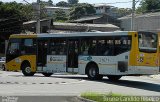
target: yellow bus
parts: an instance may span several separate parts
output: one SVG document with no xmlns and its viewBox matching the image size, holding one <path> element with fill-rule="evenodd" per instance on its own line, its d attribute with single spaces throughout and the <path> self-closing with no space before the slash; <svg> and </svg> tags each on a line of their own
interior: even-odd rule
<svg viewBox="0 0 160 102">
<path fill-rule="evenodd" d="M 102 79 L 105 75 L 111 80 L 119 80 L 122 76 L 145 75 L 157 74 L 160 72 L 159 65 L 158 33 L 146 32 L 124 31 L 118 31 L 116 32 L 84 32 L 78 33 L 56 34 L 33 34 L 27 35 L 23 34 L 11 35 L 9 39 L 8 47 L 6 53 L 6 68 L 8 71 L 21 70 L 25 76 L 32 76 L 36 73 L 41 73 L 45 76 L 49 77 L 54 73 L 61 73 L 70 72 L 87 75 L 89 79 Z"/>
</svg>

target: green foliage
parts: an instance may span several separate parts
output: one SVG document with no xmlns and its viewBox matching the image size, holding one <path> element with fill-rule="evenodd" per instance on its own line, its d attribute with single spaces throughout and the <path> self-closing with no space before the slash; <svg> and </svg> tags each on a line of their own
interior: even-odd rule
<svg viewBox="0 0 160 102">
<path fill-rule="evenodd" d="M 54 16 L 54 20 L 57 21 L 63 22 L 64 21 L 68 20 L 66 13 L 62 10 L 57 10 L 56 12 L 55 10 L 55 15 L 52 16 Z"/>
<path fill-rule="evenodd" d="M 91 4 L 83 3 L 75 5 L 71 8 L 70 15 L 69 19 L 71 20 L 76 19 L 77 19 L 83 16 L 93 14 L 96 12 L 94 8 Z"/>
<path fill-rule="evenodd" d="M 23 22 L 26 21 L 31 20 L 33 17 L 33 12 L 32 5 L 25 4 L 13 2 L 4 3 L 0 2 L 0 19 L 2 19 L 1 23 L 0 24 L 0 34 L 1 34 L 5 35 L 3 36 L 5 39 L 9 37 L 10 34 L 20 33 L 22 31 L 23 27 Z"/>
<path fill-rule="evenodd" d="M 25 21 L 32 18 L 32 16 L 31 16 L 33 13 L 32 6 L 27 4 L 27 5 L 22 4 L 22 3 L 11 2 L 9 3 L 1 3 L 0 8 L 0 18 L 15 18 L 19 19 L 23 21 Z"/>
<path fill-rule="evenodd" d="M 63 7 L 68 7 L 70 5 L 68 3 L 64 1 L 61 1 L 57 3 L 56 6 Z"/>
<path fill-rule="evenodd" d="M 53 6 L 53 1 L 52 0 L 44 1 L 41 0 L 40 3 L 42 6 Z"/>
<path fill-rule="evenodd" d="M 53 6 L 53 1 L 52 0 L 48 0 L 48 4 L 49 6 Z"/>
<path fill-rule="evenodd" d="M 114 11 L 115 12 L 118 14 L 118 17 L 122 17 L 128 15 L 130 15 L 132 13 L 132 9 L 130 8 L 115 8 Z"/>
<path fill-rule="evenodd" d="M 156 12 L 160 10 L 160 0 L 142 0 L 140 4 L 140 8 L 139 6 L 136 11 L 138 13 L 153 12 Z"/>
<path fill-rule="evenodd" d="M 72 5 L 74 4 L 78 4 L 79 0 L 68 0 L 68 3 Z"/>
<path fill-rule="evenodd" d="M 116 102 L 114 101 L 119 102 L 153 102 L 151 100 L 147 100 L 147 98 L 143 98 L 146 96 L 142 97 L 144 96 L 125 96 L 118 94 L 112 93 L 112 92 L 105 94 L 98 93 L 94 92 L 85 92 L 87 93 L 82 93 L 81 96 L 82 97 L 86 99 L 92 100 L 98 102 Z"/>
</svg>

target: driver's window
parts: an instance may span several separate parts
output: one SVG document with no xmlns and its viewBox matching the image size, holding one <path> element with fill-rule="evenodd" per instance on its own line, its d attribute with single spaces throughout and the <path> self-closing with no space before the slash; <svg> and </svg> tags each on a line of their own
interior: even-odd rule
<svg viewBox="0 0 160 102">
<path fill-rule="evenodd" d="M 11 40 L 11 41 L 9 45 L 8 53 L 11 54 L 19 54 L 20 52 L 20 41 L 15 39 Z"/>
</svg>

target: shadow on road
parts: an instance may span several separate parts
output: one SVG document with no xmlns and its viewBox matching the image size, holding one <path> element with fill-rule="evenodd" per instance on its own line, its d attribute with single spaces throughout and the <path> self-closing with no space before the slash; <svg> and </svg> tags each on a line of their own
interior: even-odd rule
<svg viewBox="0 0 160 102">
<path fill-rule="evenodd" d="M 122 86 L 134 88 L 147 90 L 151 91 L 160 92 L 160 84 L 153 83 L 145 81 L 145 82 L 143 81 L 123 80 L 123 77 L 121 80 L 115 81 L 111 81 L 106 78 L 104 78 L 101 80 L 90 80 L 84 75 L 85 76 L 80 76 L 74 75 L 76 76 L 72 75 L 65 75 L 61 74 L 63 75 L 54 75 L 49 78 L 57 78 L 72 79 L 83 80 L 90 81 L 99 82 L 113 85 L 117 85 Z M 11 75 L 9 76 L 20 77 L 24 77 L 26 76 L 20 75 Z M 38 75 L 31 76 L 35 78 L 36 77 L 45 77 L 40 75 L 36 74 Z"/>
<path fill-rule="evenodd" d="M 60 78 L 75 79 L 80 79 L 89 81 L 100 82 L 113 85 L 117 85 L 122 86 L 134 88 L 147 90 L 150 91 L 160 92 L 160 84 L 158 84 L 147 82 L 138 81 L 128 80 L 123 80 L 123 79 L 116 81 L 110 81 L 109 79 L 105 78 L 101 80 L 90 80 L 86 77 L 85 76 L 83 77 L 77 77 L 79 76 L 76 77 L 72 76 L 74 77 L 70 76 L 66 77 L 67 76 L 53 76 L 51 77 Z"/>
</svg>

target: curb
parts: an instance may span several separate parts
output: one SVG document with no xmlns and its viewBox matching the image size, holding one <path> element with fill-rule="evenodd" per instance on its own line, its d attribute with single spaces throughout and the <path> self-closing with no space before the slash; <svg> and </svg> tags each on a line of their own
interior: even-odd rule
<svg viewBox="0 0 160 102">
<path fill-rule="evenodd" d="M 78 99 L 83 102 L 97 102 L 95 101 L 84 98 L 80 96 L 77 96 Z"/>
</svg>

